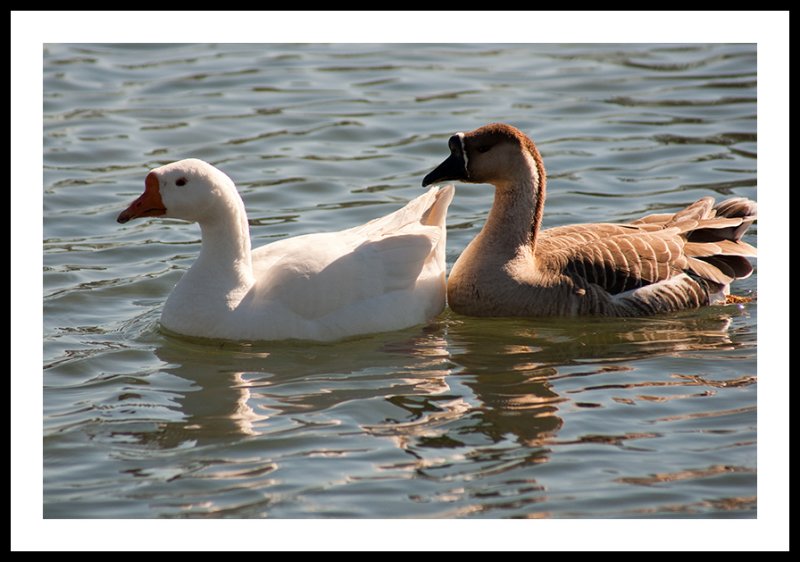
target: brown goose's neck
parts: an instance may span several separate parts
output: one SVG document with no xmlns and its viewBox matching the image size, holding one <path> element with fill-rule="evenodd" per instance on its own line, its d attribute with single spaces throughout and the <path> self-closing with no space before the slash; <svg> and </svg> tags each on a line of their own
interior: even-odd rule
<svg viewBox="0 0 800 562">
<path fill-rule="evenodd" d="M 542 158 L 537 148 L 531 142 L 532 153 L 531 155 L 534 161 L 534 167 L 538 178 L 538 182 L 536 201 L 534 208 L 534 216 L 531 228 L 531 245 L 535 246 L 536 237 L 540 228 L 543 215 L 543 211 L 546 194 L 546 173 Z"/>
<path fill-rule="evenodd" d="M 533 247 L 541 223 L 545 198 L 546 176 L 541 157 L 535 147 L 525 151 L 524 164 L 520 164 L 516 170 L 511 170 L 507 180 L 495 183 L 495 199 L 481 235 L 497 245 L 515 248 L 526 245 Z"/>
</svg>

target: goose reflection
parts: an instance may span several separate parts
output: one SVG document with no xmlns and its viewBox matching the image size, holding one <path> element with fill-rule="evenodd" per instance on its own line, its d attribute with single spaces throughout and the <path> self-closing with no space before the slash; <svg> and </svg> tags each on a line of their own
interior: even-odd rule
<svg viewBox="0 0 800 562">
<path fill-rule="evenodd" d="M 564 403 L 576 404 L 569 395 L 559 395 L 557 380 L 628 369 L 627 362 L 655 355 L 735 346 L 730 337 L 731 315 L 709 314 L 641 320 L 589 321 L 532 321 L 528 319 L 479 319 L 445 315 L 437 326 L 322 345 L 287 343 L 265 347 L 228 344 L 215 346 L 175 337 L 160 338 L 154 352 L 163 364 L 160 374 L 177 377 L 182 383 L 170 391 L 173 417 L 159 422 L 156 430 L 136 432 L 136 441 L 163 448 L 235 443 L 235 439 L 259 438 L 292 440 L 310 429 L 332 428 L 322 443 L 305 450 L 294 449 L 295 455 L 337 454 L 337 432 L 362 432 L 365 437 L 390 438 L 397 448 L 409 454 L 414 468 L 429 466 L 445 452 L 448 459 L 462 451 L 483 460 L 481 448 L 514 441 L 527 446 L 525 462 L 546 462 L 549 448 L 562 426 Z"/>
<path fill-rule="evenodd" d="M 406 397 L 417 395 L 438 395 L 449 391 L 446 379 L 450 372 L 444 340 L 426 332 L 404 331 L 393 334 L 372 336 L 331 344 L 304 344 L 292 342 L 264 345 L 245 345 L 231 342 L 211 345 L 207 342 L 169 335 L 159 340 L 153 352 L 163 364 L 153 385 L 169 394 L 170 409 L 176 416 L 162 416 L 156 430 L 129 432 L 137 443 L 167 448 L 229 442 L 233 439 L 264 435 L 279 436 L 310 426 L 334 426 L 341 422 L 331 410 L 350 401 L 377 401 L 402 408 Z M 365 426 L 374 421 L 366 407 L 363 414 Z M 178 377 L 172 383 L 163 384 L 165 377 Z"/>
<path fill-rule="evenodd" d="M 522 444 L 545 446 L 553 440 L 564 422 L 558 412 L 567 401 L 579 407 L 585 406 L 557 393 L 555 382 L 564 377 L 581 377 L 630 370 L 629 362 L 660 355 L 695 352 L 712 349 L 731 349 L 738 345 L 731 339 L 730 330 L 733 319 L 730 314 L 712 310 L 698 314 L 665 316 L 658 318 L 613 320 L 603 319 L 555 319 L 551 320 L 509 319 L 480 319 L 452 316 L 447 331 L 451 360 L 459 366 L 465 385 L 471 388 L 480 407 L 475 412 L 478 418 L 469 431 L 481 433 L 496 441 L 513 436 Z M 585 364 L 585 369 L 575 370 Z"/>
</svg>

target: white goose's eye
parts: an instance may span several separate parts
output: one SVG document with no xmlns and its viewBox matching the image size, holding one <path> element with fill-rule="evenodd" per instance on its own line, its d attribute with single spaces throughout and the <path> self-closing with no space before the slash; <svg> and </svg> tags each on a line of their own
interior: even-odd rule
<svg viewBox="0 0 800 562">
<path fill-rule="evenodd" d="M 184 177 L 180 177 L 182 178 L 177 179 L 175 183 L 178 186 L 185 186 L 188 180 Z"/>
</svg>

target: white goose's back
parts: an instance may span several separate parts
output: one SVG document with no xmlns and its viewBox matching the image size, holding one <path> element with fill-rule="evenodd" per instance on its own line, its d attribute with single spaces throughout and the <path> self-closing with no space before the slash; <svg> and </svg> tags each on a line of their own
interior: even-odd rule
<svg viewBox="0 0 800 562">
<path fill-rule="evenodd" d="M 338 232 L 311 234 L 281 240 L 252 250 L 252 284 L 231 289 L 215 277 L 215 270 L 209 267 L 200 272 L 189 271 L 170 295 L 162 313 L 162 323 L 168 330 L 187 335 L 219 339 L 244 340 L 298 339 L 328 341 L 363 334 L 401 329 L 423 323 L 440 313 L 445 305 L 446 291 L 444 250 L 446 241 L 445 216 L 453 194 L 453 186 L 431 189 L 399 210 L 360 226 Z"/>
</svg>

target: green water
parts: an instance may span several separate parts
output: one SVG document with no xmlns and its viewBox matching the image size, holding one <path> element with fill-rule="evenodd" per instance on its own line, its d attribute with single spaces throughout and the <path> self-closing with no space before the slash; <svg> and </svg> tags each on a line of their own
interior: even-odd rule
<svg viewBox="0 0 800 562">
<path fill-rule="evenodd" d="M 141 192 L 149 168 L 187 157 L 204 158 L 236 181 L 248 209 L 254 246 L 293 235 L 351 227 L 392 211 L 422 192 L 421 178 L 446 156 L 449 135 L 494 121 L 510 122 L 531 135 L 542 153 L 549 177 L 544 226 L 595 221 L 630 220 L 650 211 L 675 210 L 703 196 L 756 198 L 756 51 L 754 45 L 347 45 L 49 45 L 44 46 L 44 155 L 43 514 L 49 518 L 756 518 L 756 302 L 651 319 L 595 320 L 471 319 L 447 312 L 427 326 L 329 344 L 210 345 L 169 336 L 157 327 L 162 302 L 200 250 L 197 225 L 152 218 L 119 225 L 114 218 Z M 448 218 L 448 266 L 478 231 L 492 202 L 491 187 L 459 184 Z M 736 294 L 755 293 L 757 273 L 733 286 Z M 744 239 L 757 246 L 757 224 Z"/>
</svg>

